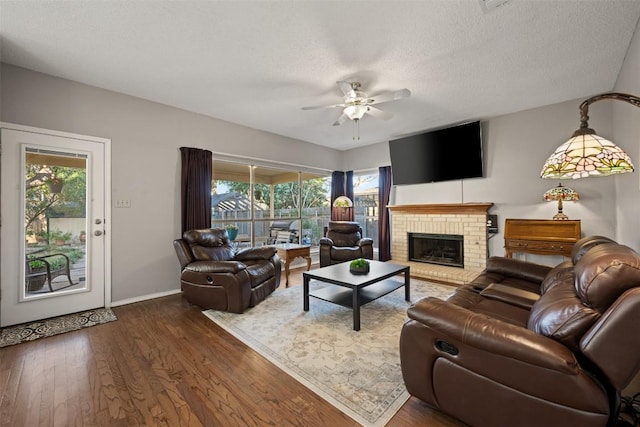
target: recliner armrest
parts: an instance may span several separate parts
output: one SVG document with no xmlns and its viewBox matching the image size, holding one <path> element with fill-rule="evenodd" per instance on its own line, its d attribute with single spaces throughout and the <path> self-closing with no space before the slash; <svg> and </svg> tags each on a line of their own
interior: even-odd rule
<svg viewBox="0 0 640 427">
<path fill-rule="evenodd" d="M 242 270 L 246 269 L 247 266 L 243 263 L 238 261 L 196 261 L 187 265 L 184 269 L 199 273 L 228 273 L 235 274 Z"/>
<path fill-rule="evenodd" d="M 373 245 L 373 240 L 374 239 L 365 237 L 366 238 L 361 238 L 357 243 L 357 245 L 361 247 L 367 245 Z"/>
<path fill-rule="evenodd" d="M 319 244 L 322 245 L 326 245 L 333 246 L 334 244 L 333 240 L 327 237 L 323 237 L 319 239 Z"/>
<path fill-rule="evenodd" d="M 518 278 L 541 284 L 551 269 L 552 267 L 516 259 L 503 257 L 490 257 L 487 261 L 486 271 L 516 278 Z"/>
<path fill-rule="evenodd" d="M 177 239 L 173 241 L 173 245 L 179 260 L 181 268 L 183 268 L 190 263 L 194 261 L 193 257 L 189 248 L 186 242 L 182 239 Z"/>
<path fill-rule="evenodd" d="M 430 297 L 421 299 L 408 309 L 408 317 L 444 335 L 443 339 L 449 337 L 468 346 L 474 347 L 496 356 L 502 356 L 518 360 L 531 365 L 567 374 L 576 374 L 580 369 L 574 354 L 566 347 L 553 339 L 537 334 L 533 331 L 492 318 L 435 298 Z"/>
<path fill-rule="evenodd" d="M 269 260 L 276 254 L 277 250 L 274 246 L 264 246 L 260 247 L 253 247 L 244 249 L 238 252 L 234 257 L 234 259 L 239 261 L 246 260 Z"/>
<path fill-rule="evenodd" d="M 510 286 L 497 283 L 492 283 L 480 292 L 481 296 L 510 304 L 530 310 L 535 302 L 540 298 L 539 294 Z"/>
</svg>

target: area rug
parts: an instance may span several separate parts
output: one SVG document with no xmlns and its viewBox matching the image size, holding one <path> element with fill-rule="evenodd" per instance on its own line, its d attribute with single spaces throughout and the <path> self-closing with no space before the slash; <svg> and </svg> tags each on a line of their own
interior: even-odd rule
<svg viewBox="0 0 640 427">
<path fill-rule="evenodd" d="M 0 348 L 28 341 L 32 341 L 39 338 L 47 337 L 117 320 L 116 316 L 111 309 L 102 308 L 53 318 L 4 328 L 0 332 Z"/>
<path fill-rule="evenodd" d="M 303 312 L 303 286 L 296 287 L 276 291 L 264 301 L 242 314 L 237 314 L 208 310 L 203 313 L 216 323 L 330 403 L 362 425 L 376 427 L 385 425 L 409 398 L 402 378 L 399 354 L 399 339 L 402 326 L 407 318 L 406 311 L 410 304 L 404 300 L 404 287 L 361 307 L 361 331 L 354 331 L 352 310 L 314 298 L 310 298 L 310 311 Z M 445 299 L 454 291 L 453 287 L 411 279 L 411 298 L 414 302 L 426 295 Z M 327 286 L 327 284 L 311 281 L 310 290 Z"/>
</svg>

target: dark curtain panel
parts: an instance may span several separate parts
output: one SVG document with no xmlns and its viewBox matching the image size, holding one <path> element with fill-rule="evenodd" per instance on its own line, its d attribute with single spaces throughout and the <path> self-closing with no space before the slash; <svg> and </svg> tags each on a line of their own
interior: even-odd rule
<svg viewBox="0 0 640 427">
<path fill-rule="evenodd" d="M 331 178 L 331 197 L 330 201 L 331 211 L 331 220 L 339 220 L 341 212 L 336 211 L 341 208 L 334 208 L 333 203 L 337 197 L 345 195 L 344 190 L 344 179 L 345 173 L 341 171 L 333 171 Z"/>
<path fill-rule="evenodd" d="M 212 151 L 186 147 L 180 148 L 182 158 L 181 175 L 181 208 L 182 232 L 193 229 L 211 228 L 211 196 L 212 174 Z"/>
<path fill-rule="evenodd" d="M 353 171 L 347 171 L 345 175 L 346 176 L 345 185 L 345 191 L 344 195 L 354 202 L 354 207 L 346 210 L 347 217 L 346 221 L 354 221 L 355 201 L 354 195 L 353 176 Z"/>
<path fill-rule="evenodd" d="M 391 259 L 391 238 L 390 225 L 389 210 L 387 207 L 389 203 L 392 177 L 391 179 L 391 167 L 389 166 L 379 167 L 379 216 L 378 220 L 379 252 L 379 261 L 387 261 Z"/>
</svg>

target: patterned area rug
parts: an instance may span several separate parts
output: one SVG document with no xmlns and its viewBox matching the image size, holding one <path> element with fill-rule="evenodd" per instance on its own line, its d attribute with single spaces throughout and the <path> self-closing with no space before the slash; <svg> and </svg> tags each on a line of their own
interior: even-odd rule
<svg viewBox="0 0 640 427">
<path fill-rule="evenodd" d="M 109 309 L 101 308 L 80 313 L 72 314 L 44 320 L 3 328 L 0 333 L 0 348 L 36 339 L 55 335 L 117 320 L 117 316 Z"/>
<path fill-rule="evenodd" d="M 257 306 L 240 315 L 210 310 L 204 311 L 205 315 L 356 421 L 365 426 L 384 426 L 410 397 L 402 380 L 399 353 L 399 337 L 410 303 L 404 301 L 404 287 L 361 307 L 361 331 L 353 331 L 352 310 L 310 297 L 310 311 L 303 312 L 303 286 L 278 290 Z M 411 299 L 415 302 L 421 297 L 432 296 L 444 299 L 455 291 L 453 287 L 411 279 Z M 312 281 L 310 285 L 311 292 L 328 284 Z"/>
</svg>

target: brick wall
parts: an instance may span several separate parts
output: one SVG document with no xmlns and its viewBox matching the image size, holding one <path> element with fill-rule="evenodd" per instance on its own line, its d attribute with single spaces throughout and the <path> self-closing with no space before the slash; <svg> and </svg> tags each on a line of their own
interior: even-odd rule
<svg viewBox="0 0 640 427">
<path fill-rule="evenodd" d="M 470 212 L 466 204 L 459 205 L 437 205 L 440 209 L 427 209 L 396 206 L 391 208 L 392 243 L 391 248 L 392 262 L 410 266 L 412 276 L 458 284 L 464 284 L 469 282 L 486 267 L 487 253 L 487 238 L 486 211 L 491 204 L 480 204 L 487 209 L 478 209 L 478 212 Z M 455 234 L 464 236 L 464 268 L 446 266 L 408 261 L 408 236 L 409 232 L 418 233 Z"/>
</svg>

